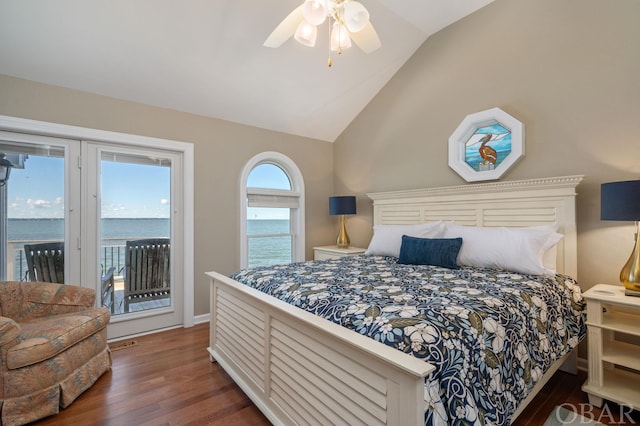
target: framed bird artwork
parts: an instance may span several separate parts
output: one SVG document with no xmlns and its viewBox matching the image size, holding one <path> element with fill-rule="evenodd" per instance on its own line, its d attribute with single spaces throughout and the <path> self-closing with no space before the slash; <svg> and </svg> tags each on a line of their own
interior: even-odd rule
<svg viewBox="0 0 640 426">
<path fill-rule="evenodd" d="M 449 166 L 468 182 L 498 179 L 524 155 L 524 124 L 499 108 L 493 108 L 468 115 L 460 124 L 449 138 Z"/>
</svg>

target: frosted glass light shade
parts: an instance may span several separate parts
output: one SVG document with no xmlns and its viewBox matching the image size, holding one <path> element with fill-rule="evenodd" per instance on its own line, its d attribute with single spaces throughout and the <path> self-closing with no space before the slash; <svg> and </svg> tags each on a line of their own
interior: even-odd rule
<svg viewBox="0 0 640 426">
<path fill-rule="evenodd" d="M 330 47 L 332 51 L 338 51 L 341 49 L 346 49 L 351 47 L 351 40 L 347 28 L 343 25 L 337 22 L 333 26 L 331 34 L 331 45 Z"/>
<path fill-rule="evenodd" d="M 322 24 L 325 20 L 327 16 L 327 7 L 326 0 L 305 0 L 303 5 L 302 12 L 304 18 L 309 24 L 314 25 L 318 25 Z"/>
<path fill-rule="evenodd" d="M 306 46 L 310 47 L 314 47 L 317 37 L 317 30 L 316 26 L 309 23 L 304 19 L 298 26 L 294 35 L 294 39 L 300 43 Z"/>
<path fill-rule="evenodd" d="M 349 1 L 344 4 L 344 20 L 347 27 L 349 31 L 354 32 L 358 32 L 362 30 L 366 26 L 369 21 L 370 15 L 366 8 L 360 3 L 356 1 Z"/>
</svg>

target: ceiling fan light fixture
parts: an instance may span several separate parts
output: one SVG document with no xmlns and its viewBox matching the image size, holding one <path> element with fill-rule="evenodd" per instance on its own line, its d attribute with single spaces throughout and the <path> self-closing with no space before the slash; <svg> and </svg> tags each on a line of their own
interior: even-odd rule
<svg viewBox="0 0 640 426">
<path fill-rule="evenodd" d="M 314 25 L 318 25 L 322 24 L 325 20 L 327 16 L 327 4 L 326 0 L 305 0 L 303 5 L 302 12 L 304 18 L 309 24 Z"/>
<path fill-rule="evenodd" d="M 315 47 L 318 34 L 318 26 L 326 21 L 329 31 L 330 51 L 337 51 L 340 55 L 343 49 L 351 48 L 353 42 L 364 52 L 368 54 L 373 52 L 381 47 L 381 42 L 371 22 L 369 12 L 358 0 L 303 0 L 272 32 L 262 45 L 266 47 L 275 48 L 279 47 L 292 37 L 298 42 L 309 47 Z M 331 67 L 331 53 L 327 64 Z"/>
<path fill-rule="evenodd" d="M 356 1 L 348 1 L 344 3 L 344 21 L 347 28 L 350 32 L 357 32 L 362 31 L 369 21 L 370 16 L 367 10 L 360 2 Z"/>
<path fill-rule="evenodd" d="M 348 31 L 346 27 L 342 24 L 338 22 L 334 22 L 331 34 L 331 45 L 330 47 L 331 51 L 336 51 L 341 52 L 342 49 L 347 49 L 351 47 L 351 39 Z"/>
<path fill-rule="evenodd" d="M 304 19 L 298 26 L 294 35 L 294 39 L 301 44 L 308 47 L 314 47 L 316 42 L 317 36 L 317 27 L 309 23 Z"/>
</svg>

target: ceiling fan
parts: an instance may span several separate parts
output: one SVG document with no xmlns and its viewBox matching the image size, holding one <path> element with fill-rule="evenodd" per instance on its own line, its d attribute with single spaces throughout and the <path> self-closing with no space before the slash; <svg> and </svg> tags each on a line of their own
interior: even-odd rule
<svg viewBox="0 0 640 426">
<path fill-rule="evenodd" d="M 375 30 L 369 19 L 369 12 L 360 2 L 353 0 L 306 0 L 302 4 L 292 11 L 274 30 L 263 44 L 265 47 L 278 48 L 293 35 L 295 40 L 304 45 L 310 47 L 314 47 L 317 37 L 317 27 L 327 21 L 330 28 L 330 49 L 339 53 L 351 46 L 352 39 L 365 53 L 371 53 L 380 47 L 381 43 Z M 327 65 L 332 66 L 331 57 Z"/>
</svg>

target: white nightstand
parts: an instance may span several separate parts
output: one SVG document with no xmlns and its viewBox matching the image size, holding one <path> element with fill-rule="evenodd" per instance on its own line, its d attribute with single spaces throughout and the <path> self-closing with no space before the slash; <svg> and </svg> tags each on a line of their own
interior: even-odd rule
<svg viewBox="0 0 640 426">
<path fill-rule="evenodd" d="M 335 246 L 329 246 L 313 247 L 314 253 L 314 260 L 319 260 L 326 259 L 337 258 L 345 256 L 352 256 L 362 254 L 367 250 L 365 249 L 356 247 L 340 248 L 334 245 Z"/>
<path fill-rule="evenodd" d="M 602 408 L 603 398 L 622 405 L 636 407 L 640 407 L 640 345 L 623 342 L 624 337 L 635 336 L 635 339 L 640 338 L 640 297 L 624 296 L 624 287 L 598 284 L 583 294 L 587 302 L 588 350 L 588 378 L 582 388 L 589 396 L 589 403 Z"/>
</svg>

